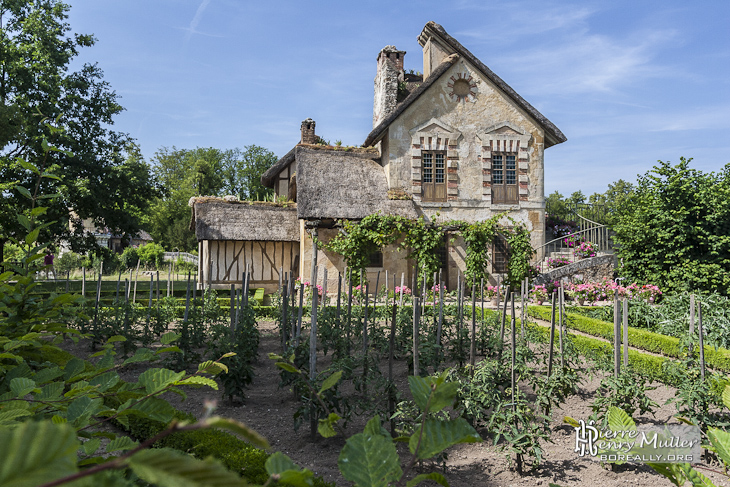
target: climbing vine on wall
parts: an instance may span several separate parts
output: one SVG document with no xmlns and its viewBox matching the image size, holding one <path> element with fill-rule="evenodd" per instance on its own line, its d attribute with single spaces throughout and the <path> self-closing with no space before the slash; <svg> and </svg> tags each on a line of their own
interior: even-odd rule
<svg viewBox="0 0 730 487">
<path fill-rule="evenodd" d="M 474 223 L 469 223 L 462 221 L 450 221 L 434 224 L 426 222 L 423 217 L 413 220 L 399 216 L 376 213 L 368 216 L 358 222 L 346 220 L 342 222 L 343 231 L 327 242 L 317 241 L 318 246 L 339 254 L 343 256 L 354 275 L 367 267 L 370 255 L 386 246 L 401 241 L 397 248 L 408 252 L 408 257 L 416 261 L 421 272 L 425 271 L 429 278 L 440 266 L 438 249 L 443 245 L 445 230 L 460 232 L 466 244 L 466 278 L 470 285 L 488 277 L 489 250 L 495 237 L 498 233 L 506 237 L 510 252 L 508 270 L 509 283 L 517 284 L 528 275 L 530 258 L 534 252 L 531 245 L 529 233 L 525 226 L 508 217 L 512 227 L 501 227 L 497 222 L 506 216 L 503 212 L 487 220 Z"/>
</svg>

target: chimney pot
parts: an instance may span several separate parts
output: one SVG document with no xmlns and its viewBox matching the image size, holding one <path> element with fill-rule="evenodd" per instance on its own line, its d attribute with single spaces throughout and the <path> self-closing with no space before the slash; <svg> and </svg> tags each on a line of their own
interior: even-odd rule
<svg viewBox="0 0 730 487">
<path fill-rule="evenodd" d="M 312 118 L 307 118 L 302 122 L 301 127 L 301 143 L 306 144 L 315 144 L 316 142 L 315 127 L 316 123 Z"/>
</svg>

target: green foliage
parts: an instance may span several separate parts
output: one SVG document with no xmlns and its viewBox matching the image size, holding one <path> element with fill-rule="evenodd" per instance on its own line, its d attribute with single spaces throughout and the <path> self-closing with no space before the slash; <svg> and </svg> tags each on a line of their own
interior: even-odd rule
<svg viewBox="0 0 730 487">
<path fill-rule="evenodd" d="M 319 242 L 322 247 L 342 255 L 355 275 L 366 268 L 371 254 L 399 241 L 398 250 L 408 250 L 408 258 L 415 259 L 420 270 L 425 271 L 428 280 L 441 267 L 438 251 L 444 244 L 445 231 L 453 232 L 455 228 L 460 231 L 466 243 L 466 274 L 469 284 L 480 282 L 480 278 L 488 276 L 488 251 L 497 233 L 504 235 L 510 248 L 509 267 L 509 276 L 510 282 L 518 283 L 528 275 L 530 258 L 534 252 L 530 243 L 529 233 L 524 226 L 510 219 L 513 228 L 500 228 L 497 223 L 505 214 L 499 214 L 483 222 L 471 223 L 460 221 L 451 221 L 433 225 L 429 224 L 422 218 L 412 220 L 398 216 L 376 213 L 366 217 L 359 222 L 342 221 L 344 232 L 338 234 L 327 242 Z"/>
<path fill-rule="evenodd" d="M 421 420 L 407 439 L 411 458 L 403 471 L 393 438 L 382 428 L 378 415 L 369 421 L 363 432 L 349 438 L 338 459 L 338 465 L 343 476 L 357 487 L 378 486 L 386 486 L 395 483 L 403 483 L 419 460 L 427 459 L 439 454 L 454 444 L 482 441 L 479 435 L 463 418 L 450 419 L 439 419 L 439 415 L 445 407 L 452 405 L 456 397 L 457 385 L 446 381 L 447 372 L 433 377 L 409 377 L 409 384 L 411 391 L 421 413 Z M 442 485 L 448 485 L 441 474 L 430 473 L 416 476 L 406 483 L 410 486 L 427 479 L 435 480 Z"/>
<path fill-rule="evenodd" d="M 630 279 L 656 284 L 669 291 L 692 291 L 699 290 L 727 295 L 730 291 L 730 235 L 727 224 L 730 219 L 730 164 L 718 173 L 703 173 L 689 167 L 690 159 L 681 158 L 677 166 L 663 161 L 639 178 L 634 192 L 624 199 L 617 215 L 617 221 L 614 227 L 619 259 L 623 264 L 619 272 Z"/>
<path fill-rule="evenodd" d="M 136 249 L 137 256 L 141 263 L 141 264 L 148 268 L 156 268 L 158 269 L 162 267 L 164 262 L 164 249 L 160 244 L 154 243 L 148 243 Z M 133 265 L 136 265 L 136 260 Z"/>
<path fill-rule="evenodd" d="M 617 378 L 612 375 L 608 375 L 602 380 L 591 408 L 593 412 L 591 418 L 606 426 L 608 419 L 607 413 L 610 407 L 618 407 L 631 417 L 637 409 L 641 415 L 647 412 L 652 413 L 658 405 L 646 395 L 646 391 L 655 389 L 655 387 L 648 387 L 646 378 L 630 368 L 623 368 Z"/>
<path fill-rule="evenodd" d="M 60 276 L 65 276 L 68 272 L 72 272 L 83 267 L 85 256 L 69 251 L 62 254 L 54 260 L 54 264 L 55 272 Z"/>
</svg>

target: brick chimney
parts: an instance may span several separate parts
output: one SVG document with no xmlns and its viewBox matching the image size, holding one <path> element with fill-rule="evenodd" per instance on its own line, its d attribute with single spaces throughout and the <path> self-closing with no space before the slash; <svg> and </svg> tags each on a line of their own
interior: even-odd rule
<svg viewBox="0 0 730 487">
<path fill-rule="evenodd" d="M 306 144 L 315 144 L 316 142 L 315 128 L 316 122 L 310 118 L 308 118 L 302 122 L 301 127 L 301 143 Z"/>
<path fill-rule="evenodd" d="M 383 119 L 393 112 L 397 104 L 398 87 L 398 83 L 404 81 L 404 71 L 403 71 L 405 51 L 399 51 L 394 46 L 390 45 L 383 48 L 380 52 L 377 59 L 377 71 L 374 83 L 374 100 L 373 127 L 377 126 Z"/>
</svg>

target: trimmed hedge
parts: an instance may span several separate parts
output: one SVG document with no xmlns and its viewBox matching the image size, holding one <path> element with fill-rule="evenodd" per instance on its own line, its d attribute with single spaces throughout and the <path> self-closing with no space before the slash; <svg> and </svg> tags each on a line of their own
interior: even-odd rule
<svg viewBox="0 0 730 487">
<path fill-rule="evenodd" d="M 669 357 L 680 358 L 681 354 L 678 338 L 664 335 L 637 328 L 629 327 L 628 333 L 630 346 Z M 567 312 L 565 322 L 567 327 L 587 334 L 613 341 L 613 324 L 578 314 Z M 708 367 L 730 373 L 730 351 L 722 348 L 715 349 L 705 345 L 705 360 Z M 550 322 L 551 309 L 549 307 L 528 306 L 528 315 Z"/>
</svg>

